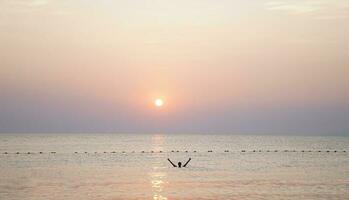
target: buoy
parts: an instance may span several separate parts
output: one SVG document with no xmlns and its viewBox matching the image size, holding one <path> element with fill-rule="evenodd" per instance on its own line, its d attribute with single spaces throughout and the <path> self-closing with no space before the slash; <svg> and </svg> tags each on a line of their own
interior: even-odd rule
<svg viewBox="0 0 349 200">
<path fill-rule="evenodd" d="M 335 150 L 334 152 L 336 153 L 338 151 Z"/>
<path fill-rule="evenodd" d="M 253 150 L 253 152 L 256 152 L 256 150 Z"/>
<path fill-rule="evenodd" d="M 326 152 L 329 153 L 331 151 L 327 150 Z"/>
<path fill-rule="evenodd" d="M 303 149 L 301 152 L 305 152 Z"/>
<path fill-rule="evenodd" d="M 43 152 L 39 152 L 39 154 L 43 154 Z"/>
</svg>

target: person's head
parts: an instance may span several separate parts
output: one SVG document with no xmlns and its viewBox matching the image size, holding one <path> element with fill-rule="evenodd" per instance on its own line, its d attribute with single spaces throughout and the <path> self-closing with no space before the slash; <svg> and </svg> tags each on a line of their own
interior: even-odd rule
<svg viewBox="0 0 349 200">
<path fill-rule="evenodd" d="M 178 167 L 181 168 L 182 164 L 181 162 L 178 162 Z"/>
</svg>

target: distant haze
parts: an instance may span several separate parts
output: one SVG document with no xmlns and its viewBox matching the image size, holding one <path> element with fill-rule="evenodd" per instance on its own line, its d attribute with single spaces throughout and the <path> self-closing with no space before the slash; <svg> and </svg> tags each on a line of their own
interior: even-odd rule
<svg viewBox="0 0 349 200">
<path fill-rule="evenodd" d="M 72 0 L 0 0 L 0 133 L 23 132 L 109 132 L 132 133 L 197 133 L 272 134 L 349 135 L 349 0 L 177 0 L 102 0 L 94 1 Z M 155 107 L 152 102 L 158 98 L 164 99 L 165 105 L 160 109 Z"/>
</svg>

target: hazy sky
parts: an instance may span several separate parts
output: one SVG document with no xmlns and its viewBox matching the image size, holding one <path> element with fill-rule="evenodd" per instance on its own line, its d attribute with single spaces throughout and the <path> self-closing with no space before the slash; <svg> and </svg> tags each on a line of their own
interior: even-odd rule
<svg viewBox="0 0 349 200">
<path fill-rule="evenodd" d="M 93 132 L 150 133 L 168 132 L 179 133 L 245 133 L 349 135 L 349 0 L 107 0 L 0 0 L 0 132 Z M 154 107 L 153 102 L 156 98 L 163 98 L 166 104 L 160 109 Z"/>
</svg>

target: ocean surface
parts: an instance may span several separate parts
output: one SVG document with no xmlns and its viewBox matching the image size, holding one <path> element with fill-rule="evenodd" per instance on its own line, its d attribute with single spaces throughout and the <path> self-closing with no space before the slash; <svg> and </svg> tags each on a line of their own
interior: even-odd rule
<svg viewBox="0 0 349 200">
<path fill-rule="evenodd" d="M 266 199 L 270 200 L 275 199 L 349 199 L 349 137 L 236 136 L 224 135 L 164 135 L 160 134 L 146 135 L 100 134 L 0 134 L 0 200 L 7 200 L 27 199 L 32 200 L 77 200 L 99 200 L 174 199 L 182 200 L 189 199 Z M 176 163 L 180 161 L 184 164 L 189 158 L 193 158 L 186 168 L 175 168 L 168 162 L 167 157 Z"/>
</svg>

